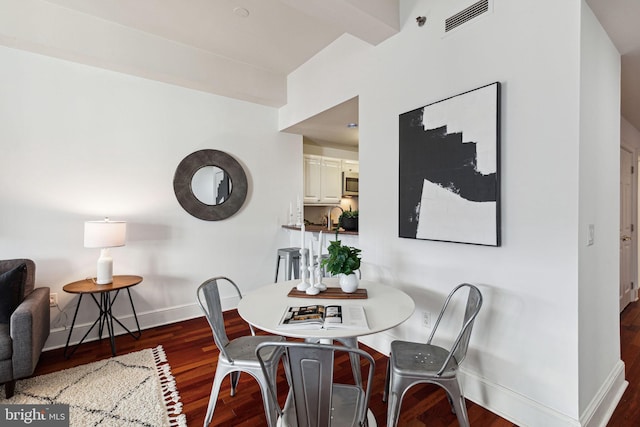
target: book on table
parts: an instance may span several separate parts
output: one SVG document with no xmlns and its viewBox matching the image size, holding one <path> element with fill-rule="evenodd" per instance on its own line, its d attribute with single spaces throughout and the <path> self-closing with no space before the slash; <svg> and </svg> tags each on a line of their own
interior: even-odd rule
<svg viewBox="0 0 640 427">
<path fill-rule="evenodd" d="M 339 328 L 362 329 L 369 329 L 364 309 L 364 307 L 357 305 L 311 305 L 307 306 L 295 306 L 287 307 L 278 327 L 282 329 L 326 329 Z"/>
</svg>

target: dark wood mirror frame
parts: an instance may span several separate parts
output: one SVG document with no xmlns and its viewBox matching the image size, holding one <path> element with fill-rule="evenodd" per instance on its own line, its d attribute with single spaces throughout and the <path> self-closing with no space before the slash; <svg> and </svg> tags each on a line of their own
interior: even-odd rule
<svg viewBox="0 0 640 427">
<path fill-rule="evenodd" d="M 175 172 L 173 184 L 176 197 L 181 206 L 191 215 L 200 219 L 210 221 L 223 220 L 235 214 L 242 206 L 246 198 L 248 186 L 246 175 L 241 165 L 230 155 L 222 151 L 210 149 L 204 149 L 192 153 L 185 157 L 179 164 Z M 223 169 L 230 177 L 232 184 L 232 190 L 228 199 L 219 205 L 208 205 L 200 201 L 194 194 L 192 188 L 192 178 L 199 169 L 208 166 L 214 166 Z"/>
</svg>

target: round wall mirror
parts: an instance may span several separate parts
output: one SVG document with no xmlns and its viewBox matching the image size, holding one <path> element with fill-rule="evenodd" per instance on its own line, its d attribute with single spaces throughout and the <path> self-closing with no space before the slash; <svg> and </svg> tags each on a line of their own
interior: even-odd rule
<svg viewBox="0 0 640 427">
<path fill-rule="evenodd" d="M 232 182 L 227 172 L 219 167 L 213 166 L 204 166 L 194 173 L 191 183 L 192 191 L 196 198 L 206 205 L 219 205 L 228 200 L 232 190 Z"/>
<path fill-rule="evenodd" d="M 204 149 L 190 154 L 181 161 L 176 170 L 174 177 L 174 192 L 179 203 L 190 214 L 200 219 L 212 221 L 225 219 L 233 215 L 242 207 L 247 195 L 247 181 L 245 173 L 241 165 L 232 157 L 225 152 L 209 149 Z"/>
</svg>

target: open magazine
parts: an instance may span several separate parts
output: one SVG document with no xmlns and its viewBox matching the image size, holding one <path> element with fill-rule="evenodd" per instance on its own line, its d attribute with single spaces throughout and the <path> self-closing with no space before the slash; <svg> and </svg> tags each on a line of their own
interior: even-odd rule
<svg viewBox="0 0 640 427">
<path fill-rule="evenodd" d="M 282 329 L 326 329 L 339 328 L 362 329 L 369 329 L 366 318 L 365 312 L 363 306 L 350 305 L 346 306 L 336 305 L 312 305 L 306 306 L 287 307 L 278 327 Z"/>
</svg>

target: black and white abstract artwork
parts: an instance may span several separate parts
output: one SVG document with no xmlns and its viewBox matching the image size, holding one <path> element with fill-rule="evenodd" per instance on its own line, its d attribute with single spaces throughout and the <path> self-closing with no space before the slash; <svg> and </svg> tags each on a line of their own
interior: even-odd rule
<svg viewBox="0 0 640 427">
<path fill-rule="evenodd" d="M 500 189 L 499 185 L 500 119 L 500 83 L 496 82 L 399 115 L 399 237 L 496 246 L 500 246 Z"/>
</svg>

